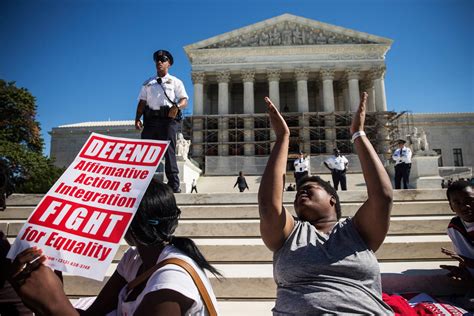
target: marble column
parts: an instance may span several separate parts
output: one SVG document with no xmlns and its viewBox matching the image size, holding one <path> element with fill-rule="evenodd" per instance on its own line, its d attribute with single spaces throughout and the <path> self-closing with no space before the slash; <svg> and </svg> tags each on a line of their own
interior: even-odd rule
<svg viewBox="0 0 474 316">
<path fill-rule="evenodd" d="M 269 85 L 269 97 L 275 105 L 277 109 L 280 109 L 280 99 L 279 88 L 280 72 L 282 72 L 278 69 L 269 69 L 267 70 L 267 74 Z"/>
<path fill-rule="evenodd" d="M 204 72 L 193 72 L 192 75 L 192 79 L 194 86 L 194 95 L 193 114 L 196 115 L 203 115 L 203 107 L 204 101 L 203 88 L 204 84 L 205 74 Z"/>
<path fill-rule="evenodd" d="M 219 117 L 218 126 L 218 138 L 219 142 L 218 147 L 218 152 L 219 156 L 228 156 L 229 151 L 229 147 L 228 143 L 229 139 L 228 134 L 228 117 L 226 116 L 222 116 L 224 117 Z"/>
<path fill-rule="evenodd" d="M 217 74 L 218 88 L 218 114 L 220 115 L 224 114 L 224 115 L 229 113 L 229 90 L 230 72 L 226 71 L 222 71 Z"/>
<path fill-rule="evenodd" d="M 359 81 L 359 77 L 360 71 L 357 69 L 348 69 L 347 72 L 347 80 L 349 88 L 350 106 L 351 113 L 352 112 L 356 112 L 360 102 Z"/>
<path fill-rule="evenodd" d="M 192 129 L 193 127 L 192 134 L 192 153 L 193 157 L 203 157 L 204 155 L 203 142 L 203 120 L 202 118 L 192 117 Z"/>
<path fill-rule="evenodd" d="M 335 75 L 335 71 L 332 69 L 322 69 L 321 72 L 321 77 L 323 81 L 324 112 L 334 112 L 335 109 L 334 100 L 333 82 Z M 331 153 L 335 147 L 336 132 L 335 127 L 335 117 L 333 113 L 325 115 L 325 117 L 326 153 Z"/>
<path fill-rule="evenodd" d="M 307 86 L 308 84 L 308 76 L 309 74 L 307 70 L 302 68 L 297 68 L 299 69 L 295 69 L 295 74 L 297 82 L 297 98 L 298 112 L 301 113 L 305 113 L 309 112 L 308 88 Z"/>
<path fill-rule="evenodd" d="M 387 107 L 386 100 L 384 80 L 385 71 L 385 67 L 382 67 L 374 69 L 371 72 L 371 76 L 373 80 L 375 92 L 375 103 L 376 111 L 378 112 L 382 112 L 387 111 Z"/>
<path fill-rule="evenodd" d="M 323 105 L 325 113 L 326 112 L 333 112 L 335 109 L 333 83 L 335 72 L 333 69 L 324 69 L 320 71 L 322 80 L 323 82 L 323 97 L 324 101 Z"/>
<path fill-rule="evenodd" d="M 252 117 L 244 117 L 244 142 L 245 140 L 244 149 L 244 155 L 247 156 L 254 156 L 255 154 L 255 146 L 253 142 L 254 140 L 254 118 Z"/>
<path fill-rule="evenodd" d="M 246 70 L 242 72 L 243 88 L 244 92 L 243 101 L 243 113 L 246 114 L 253 114 L 255 113 L 254 90 L 254 82 L 255 72 L 252 70 Z"/>
<path fill-rule="evenodd" d="M 364 91 L 368 93 L 367 106 L 367 112 L 375 112 L 376 108 L 375 107 L 375 91 L 373 85 L 373 83 L 371 79 L 367 79 L 369 80 L 362 81 L 361 84 L 361 91 Z"/>
</svg>

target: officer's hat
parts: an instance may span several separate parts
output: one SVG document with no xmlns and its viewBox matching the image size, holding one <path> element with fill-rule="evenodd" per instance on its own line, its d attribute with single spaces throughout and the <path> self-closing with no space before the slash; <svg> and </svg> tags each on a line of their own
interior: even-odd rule
<svg viewBox="0 0 474 316">
<path fill-rule="evenodd" d="M 402 139 L 398 139 L 397 142 L 397 144 L 405 144 L 406 142 L 406 140 Z"/>
<path fill-rule="evenodd" d="M 157 50 L 153 55 L 153 59 L 156 63 L 158 56 L 162 55 L 168 57 L 171 66 L 173 63 L 173 57 L 169 51 L 165 50 Z"/>
</svg>

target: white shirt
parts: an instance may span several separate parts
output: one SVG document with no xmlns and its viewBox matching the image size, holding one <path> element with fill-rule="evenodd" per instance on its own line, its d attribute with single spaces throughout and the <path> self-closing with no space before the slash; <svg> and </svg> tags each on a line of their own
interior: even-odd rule
<svg viewBox="0 0 474 316">
<path fill-rule="evenodd" d="M 158 84 L 156 76 L 149 79 L 145 82 L 141 89 L 138 99 L 141 100 L 145 100 L 150 108 L 154 110 L 159 110 L 161 106 L 165 106 L 172 107 L 173 105 L 168 99 L 165 95 L 162 87 L 164 87 L 168 96 L 172 101 L 177 103 L 180 99 L 184 98 L 189 99 L 183 84 L 181 80 L 169 74 L 165 75 L 167 76 L 162 77 L 162 84 L 160 85 Z"/>
<path fill-rule="evenodd" d="M 126 286 L 120 291 L 117 309 L 117 315 L 132 316 L 147 293 L 157 291 L 163 289 L 169 289 L 178 292 L 194 301 L 190 309 L 184 315 L 209 315 L 198 290 L 191 276 L 182 268 L 176 265 L 170 264 L 162 267 L 156 271 L 152 275 L 148 280 L 145 288 L 138 296 L 135 301 L 125 302 L 127 295 Z M 157 261 L 157 263 L 169 258 L 178 258 L 183 260 L 192 265 L 197 272 L 204 284 L 217 310 L 217 301 L 213 291 L 209 280 L 202 269 L 200 269 L 194 261 L 174 246 L 170 245 L 164 248 Z M 138 270 L 142 263 L 142 261 L 137 250 L 132 246 L 124 255 L 117 267 L 117 271 L 128 283 L 136 278 Z"/>
<path fill-rule="evenodd" d="M 410 149 L 410 148 L 403 146 L 401 149 L 399 148 L 396 150 L 392 156 L 392 158 L 395 162 L 396 166 L 397 165 L 401 163 L 411 163 L 412 153 Z"/>
<path fill-rule="evenodd" d="M 340 170 L 345 170 L 346 168 L 346 164 L 348 164 L 348 161 L 346 157 L 344 156 L 336 156 L 338 157 L 332 156 L 325 160 L 325 161 L 327 164 L 331 169 Z"/>
<path fill-rule="evenodd" d="M 453 228 L 448 228 L 447 233 L 451 240 L 455 251 L 458 254 L 469 258 L 474 260 L 474 248 L 458 230 Z M 474 232 L 474 223 L 466 222 L 460 219 L 465 228 L 468 233 Z M 472 276 L 474 276 L 474 268 L 468 268 Z"/>
<path fill-rule="evenodd" d="M 309 159 L 303 158 L 299 158 L 295 160 L 294 163 L 295 172 L 302 172 L 309 171 Z"/>
</svg>

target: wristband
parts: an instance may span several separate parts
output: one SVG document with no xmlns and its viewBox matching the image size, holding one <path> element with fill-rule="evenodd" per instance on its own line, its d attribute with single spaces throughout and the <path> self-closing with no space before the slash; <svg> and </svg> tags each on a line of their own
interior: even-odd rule
<svg viewBox="0 0 474 316">
<path fill-rule="evenodd" d="M 359 131 L 355 132 L 352 136 L 351 141 L 351 143 L 354 143 L 357 138 L 362 136 L 366 136 L 366 133 L 363 131 Z"/>
</svg>

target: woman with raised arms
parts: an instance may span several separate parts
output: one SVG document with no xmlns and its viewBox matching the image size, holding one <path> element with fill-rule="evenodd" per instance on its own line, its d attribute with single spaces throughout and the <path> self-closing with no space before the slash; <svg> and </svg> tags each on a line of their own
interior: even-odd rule
<svg viewBox="0 0 474 316">
<path fill-rule="evenodd" d="M 361 98 L 360 104 L 353 118 L 350 130 L 361 165 L 367 188 L 368 198 L 352 218 L 341 220 L 341 207 L 337 193 L 331 185 L 317 176 L 305 176 L 297 184 L 297 191 L 293 206 L 298 217 L 294 218 L 283 206 L 283 192 L 289 144 L 289 128 L 281 115 L 269 98 L 265 98 L 272 127 L 276 135 L 276 141 L 263 174 L 258 195 L 261 236 L 266 246 L 273 252 L 274 278 L 277 284 L 277 299 L 273 311 L 273 315 L 312 315 L 348 313 L 385 315 L 394 313 L 382 300 L 381 277 L 378 263 L 374 253 L 383 242 L 389 228 L 390 214 L 393 193 L 390 180 L 373 147 L 364 132 L 367 96 L 364 91 Z"/>
</svg>

